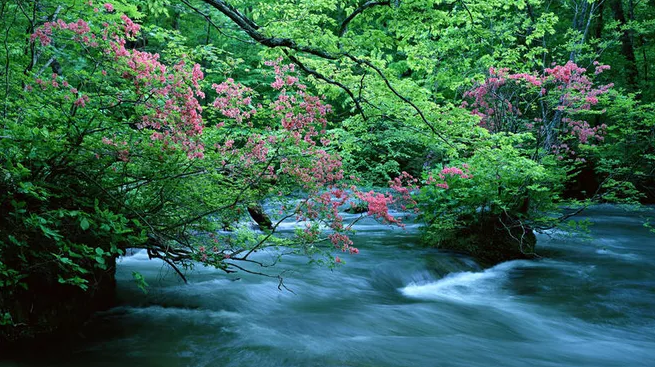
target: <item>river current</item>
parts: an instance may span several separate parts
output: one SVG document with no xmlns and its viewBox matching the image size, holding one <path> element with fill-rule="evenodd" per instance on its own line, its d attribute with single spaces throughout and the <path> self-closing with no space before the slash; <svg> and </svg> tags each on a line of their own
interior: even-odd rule
<svg viewBox="0 0 655 367">
<path fill-rule="evenodd" d="M 362 253 L 342 256 L 346 263 L 335 270 L 308 264 L 305 257 L 285 257 L 274 270 L 285 271 L 285 283 L 293 292 L 277 290 L 278 280 L 247 274 L 226 275 L 217 269 L 199 267 L 188 274 L 189 284 L 183 284 L 172 271 L 142 252 L 119 259 L 117 278 L 120 306 L 97 315 L 84 332 L 86 340 L 72 351 L 22 357 L 1 366 L 113 367 L 124 366 L 251 366 L 255 367 L 278 366 L 412 366 L 596 366 L 655 366 L 655 236 L 643 227 L 641 216 L 612 206 L 600 206 L 585 212 L 593 223 L 590 240 L 555 232 L 539 236 L 538 251 L 545 257 L 535 261 L 511 261 L 483 270 L 468 257 L 418 246 L 418 228 L 394 229 L 369 221 L 359 222 L 354 243 Z M 132 281 L 133 270 L 142 273 L 151 287 L 145 296 Z M 273 253 L 263 252 L 255 255 L 263 260 L 275 257 Z"/>
</svg>

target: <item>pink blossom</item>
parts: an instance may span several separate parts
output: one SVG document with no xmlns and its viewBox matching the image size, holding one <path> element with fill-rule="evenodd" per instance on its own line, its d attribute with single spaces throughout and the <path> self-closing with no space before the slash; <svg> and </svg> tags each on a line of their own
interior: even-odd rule
<svg viewBox="0 0 655 367">
<path fill-rule="evenodd" d="M 89 98 L 87 95 L 83 95 L 80 97 L 75 101 L 74 100 L 74 105 L 81 108 L 86 106 L 86 104 L 89 100 Z"/>
<path fill-rule="evenodd" d="M 124 23 L 123 28 L 124 28 L 125 36 L 130 37 L 136 37 L 136 36 L 140 30 L 140 25 L 139 25 L 135 23 L 128 17 L 124 14 L 121 14 L 121 19 L 122 19 Z"/>
</svg>

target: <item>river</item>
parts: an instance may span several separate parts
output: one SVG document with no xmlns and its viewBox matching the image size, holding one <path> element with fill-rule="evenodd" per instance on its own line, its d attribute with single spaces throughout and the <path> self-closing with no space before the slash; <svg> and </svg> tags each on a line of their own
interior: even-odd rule
<svg viewBox="0 0 655 367">
<path fill-rule="evenodd" d="M 547 257 L 536 261 L 510 261 L 482 271 L 471 258 L 418 246 L 416 225 L 402 231 L 367 221 L 358 226 L 356 242 L 362 253 L 343 257 L 347 263 L 335 270 L 307 264 L 305 257 L 287 257 L 275 267 L 279 271 L 287 270 L 284 283 L 295 293 L 277 290 L 277 280 L 245 274 L 227 275 L 213 269 L 199 267 L 190 273 L 187 286 L 158 261 L 149 261 L 143 251 L 121 259 L 118 266 L 118 290 L 120 306 L 97 315 L 85 330 L 86 341 L 70 352 L 25 356 L 5 366 L 117 367 L 122 366 L 285 366 L 444 366 L 655 366 L 655 236 L 643 227 L 639 215 L 624 212 L 613 206 L 599 206 L 587 212 L 593 223 L 590 242 L 556 232 L 539 236 L 539 251 Z M 132 281 L 131 271 L 140 271 L 151 286 L 145 297 Z M 261 260 L 275 256 L 267 252 L 256 254 Z"/>
</svg>

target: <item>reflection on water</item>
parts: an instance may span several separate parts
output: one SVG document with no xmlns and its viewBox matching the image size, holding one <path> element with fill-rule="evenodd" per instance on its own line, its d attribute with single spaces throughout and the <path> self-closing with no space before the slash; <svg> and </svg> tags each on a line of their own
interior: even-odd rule
<svg viewBox="0 0 655 367">
<path fill-rule="evenodd" d="M 302 257 L 285 258 L 277 270 L 289 270 L 286 283 L 296 294 L 277 290 L 276 280 L 243 274 L 227 276 L 217 270 L 199 267 L 189 274 L 190 285 L 183 285 L 161 262 L 149 261 L 143 252 L 120 260 L 118 276 L 121 306 L 98 315 L 86 330 L 87 341 L 71 353 L 23 358 L 10 366 L 391 366 L 655 366 L 655 240 L 641 224 L 640 219 L 612 207 L 599 207 L 587 213 L 597 225 L 592 228 L 593 241 L 553 235 L 539 237 L 539 248 L 550 257 L 537 261 L 510 261 L 482 271 L 470 258 L 418 247 L 415 227 L 405 231 L 362 221 L 356 243 L 362 253 L 346 257 L 347 264 L 336 271 L 308 265 Z M 140 271 L 151 285 L 148 296 L 142 295 L 131 280 L 132 271 Z M 262 260 L 275 254 L 263 252 L 256 255 Z"/>
</svg>

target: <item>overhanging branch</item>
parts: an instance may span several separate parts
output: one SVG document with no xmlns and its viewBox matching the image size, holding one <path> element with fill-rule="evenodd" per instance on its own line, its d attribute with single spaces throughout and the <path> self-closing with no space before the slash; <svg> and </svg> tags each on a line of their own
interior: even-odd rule
<svg viewBox="0 0 655 367">
<path fill-rule="evenodd" d="M 272 37 L 268 37 L 259 31 L 260 27 L 253 21 L 239 12 L 237 9 L 222 0 L 203 0 L 204 2 L 218 10 L 230 19 L 255 41 L 269 48 L 286 47 L 302 52 L 310 54 L 326 59 L 334 60 L 339 57 L 323 50 L 307 46 L 299 45 L 293 40 L 289 38 Z"/>
<path fill-rule="evenodd" d="M 294 40 L 289 38 L 273 37 L 267 37 L 260 31 L 261 27 L 223 0 L 201 0 L 219 11 L 229 18 L 240 28 L 254 40 L 264 46 L 271 48 L 283 47 L 329 60 L 337 60 L 345 57 L 361 66 L 365 66 L 374 70 L 383 80 L 385 84 L 400 100 L 409 105 L 417 112 L 424 124 L 428 126 L 432 133 L 449 146 L 454 147 L 435 127 L 432 122 L 427 119 L 424 112 L 413 102 L 398 92 L 392 85 L 389 80 L 380 69 L 367 60 L 361 59 L 347 53 L 348 52 L 331 53 L 321 49 L 308 46 L 300 45 Z M 329 82 L 327 76 L 322 78 L 318 76 L 319 73 L 308 68 L 297 65 L 307 73 L 334 85 L 336 85 L 345 90 L 357 105 L 360 103 L 354 98 L 354 94 L 344 85 L 335 81 Z M 369 1 L 353 12 L 344 23 L 342 27 L 347 27 L 348 23 L 358 14 L 362 12 L 367 8 L 378 5 L 385 5 L 381 2 Z M 362 113 L 361 106 L 357 106 L 360 113 Z"/>
<path fill-rule="evenodd" d="M 367 60 L 358 58 L 354 56 L 347 53 L 342 54 L 359 65 L 365 65 L 371 68 L 382 78 L 386 85 L 389 90 L 401 100 L 406 103 L 410 105 L 417 113 L 420 117 L 426 126 L 438 137 L 445 143 L 450 146 L 454 148 L 454 146 L 440 133 L 437 130 L 432 123 L 428 120 L 423 112 L 417 105 L 397 91 L 386 77 L 380 68 L 379 68 Z"/>
<path fill-rule="evenodd" d="M 368 1 L 356 9 L 345 19 L 341 25 L 339 33 L 339 37 L 342 37 L 346 32 L 349 24 L 356 16 L 360 14 L 365 10 L 372 7 L 379 6 L 390 5 L 390 1 Z"/>
<path fill-rule="evenodd" d="M 311 75 L 330 84 L 337 86 L 343 90 L 347 93 L 354 103 L 359 113 L 362 117 L 365 122 L 367 118 L 362 108 L 358 98 L 356 98 L 354 94 L 348 87 L 343 84 L 328 77 L 320 73 L 315 70 L 310 68 L 305 65 L 297 58 L 286 50 L 284 52 L 290 60 L 298 66 L 302 70 L 307 74 Z"/>
<path fill-rule="evenodd" d="M 225 33 L 218 25 L 214 23 L 210 15 L 203 12 L 198 8 L 194 6 L 186 0 L 179 0 L 184 4 L 198 14 L 204 18 L 208 23 L 210 25 L 225 37 L 232 38 L 238 41 L 250 44 L 254 44 L 254 42 L 231 36 Z"/>
</svg>

